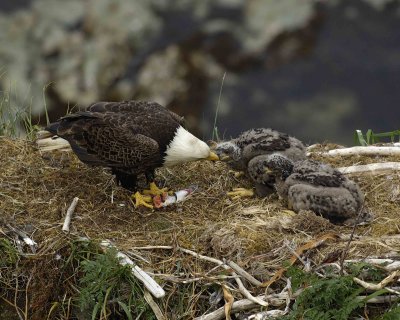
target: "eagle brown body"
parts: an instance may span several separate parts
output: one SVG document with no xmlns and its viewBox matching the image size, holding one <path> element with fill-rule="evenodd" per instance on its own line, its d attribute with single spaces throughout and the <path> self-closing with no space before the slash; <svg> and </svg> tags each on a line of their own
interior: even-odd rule
<svg viewBox="0 0 400 320">
<path fill-rule="evenodd" d="M 209 154 L 209 147 L 182 128 L 182 118 L 157 103 L 140 101 L 125 101 L 123 102 L 99 102 L 90 106 L 84 111 L 80 111 L 66 116 L 48 126 L 47 130 L 67 140 L 80 160 L 89 165 L 110 167 L 123 187 L 131 190 L 135 188 L 137 175 L 144 173 L 149 181 L 154 180 L 154 169 L 164 165 L 167 157 L 167 150 L 173 141 L 179 141 L 178 146 L 186 146 L 186 141 L 192 139 L 205 151 L 197 158 L 206 158 Z M 178 152 L 182 153 L 182 162 L 194 160 L 189 157 L 193 150 L 185 150 L 181 147 L 175 154 L 173 160 L 177 163 Z M 182 132 L 177 140 L 177 132 Z"/>
</svg>

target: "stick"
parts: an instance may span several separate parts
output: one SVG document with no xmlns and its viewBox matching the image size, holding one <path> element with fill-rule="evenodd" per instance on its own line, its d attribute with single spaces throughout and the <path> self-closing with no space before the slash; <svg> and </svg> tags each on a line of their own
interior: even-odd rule
<svg viewBox="0 0 400 320">
<path fill-rule="evenodd" d="M 391 272 L 392 271 L 400 270 L 400 261 L 395 261 L 391 259 L 374 259 L 366 258 L 368 259 L 352 260 L 345 260 L 345 264 L 363 262 L 368 263 L 374 265 L 378 265 L 387 271 Z"/>
<path fill-rule="evenodd" d="M 131 269 L 133 274 L 137 279 L 141 281 L 154 297 L 159 298 L 165 296 L 165 292 L 161 286 L 159 286 L 155 280 L 138 266 L 125 254 L 117 250 L 117 257 L 121 265 L 128 265 L 133 267 Z M 108 249 L 114 247 L 109 240 L 103 240 L 100 244 L 102 247 Z"/>
<path fill-rule="evenodd" d="M 337 168 L 339 171 L 345 174 L 363 173 L 367 172 L 374 173 L 380 173 L 388 171 L 400 170 L 400 163 L 398 162 L 386 162 L 384 163 L 373 163 L 365 165 L 356 165 L 347 167 L 343 167 Z"/>
<path fill-rule="evenodd" d="M 6 226 L 20 237 L 21 237 L 24 242 L 31 248 L 31 250 L 34 254 L 36 253 L 37 243 L 33 240 L 24 232 L 14 227 L 10 224 L 6 224 Z M 22 252 L 22 247 L 21 249 L 21 254 Z"/>
<path fill-rule="evenodd" d="M 228 287 L 224 285 L 222 285 L 223 292 L 225 303 L 224 307 L 225 315 L 226 320 L 231 320 L 231 316 L 230 316 L 233 303 L 234 303 L 234 298 L 230 291 Z"/>
<path fill-rule="evenodd" d="M 256 286 L 261 286 L 262 282 L 261 282 L 256 279 L 251 275 L 235 263 L 236 262 L 231 261 L 227 261 L 227 264 L 238 274 L 249 281 L 251 283 Z"/>
<path fill-rule="evenodd" d="M 157 319 L 158 320 L 166 320 L 166 318 L 163 314 L 157 303 L 154 300 L 150 294 L 146 289 L 144 292 L 144 298 L 151 308 Z"/>
<path fill-rule="evenodd" d="M 72 202 L 70 206 L 67 211 L 62 229 L 62 231 L 67 232 L 67 233 L 71 230 L 69 229 L 72 216 L 72 215 L 74 212 L 79 199 L 78 197 L 75 197 Z"/>
<path fill-rule="evenodd" d="M 357 216 L 357 218 L 354 222 L 354 223 L 350 237 L 343 252 L 342 256 L 340 260 L 340 275 L 343 276 L 344 272 L 344 262 L 350 246 L 350 244 L 354 237 L 357 226 L 357 220 L 358 222 L 360 218 L 364 208 L 364 205 L 362 205 L 359 209 Z"/>
<path fill-rule="evenodd" d="M 264 306 L 268 306 L 268 303 L 267 303 L 263 300 L 257 297 L 254 297 L 245 287 L 243 283 L 240 278 L 236 277 L 235 280 L 238 285 L 239 289 L 239 290 L 243 295 L 246 298 L 260 305 Z M 220 265 L 226 270 L 230 271 L 230 267 L 224 263 L 224 262 L 218 259 L 202 255 L 199 254 L 191 250 L 178 247 L 177 248 L 177 249 L 191 255 L 204 260 Z M 231 271 L 232 276 L 237 276 L 236 272 Z"/>
<path fill-rule="evenodd" d="M 343 148 L 330 150 L 326 152 L 317 153 L 324 156 L 342 156 L 363 155 L 383 155 L 387 156 L 396 155 L 400 155 L 400 148 L 391 146 L 392 147 L 370 146 L 355 146 L 357 147 Z"/>
<path fill-rule="evenodd" d="M 286 304 L 286 299 L 290 295 L 286 292 L 282 294 L 277 294 L 265 295 L 257 296 L 257 298 L 266 300 L 271 305 L 276 307 L 280 307 Z M 233 303 L 231 311 L 233 313 L 249 310 L 254 308 L 259 305 L 247 299 L 243 299 Z M 196 318 L 193 320 L 220 320 L 225 318 L 224 306 L 208 314 Z M 293 296 L 293 298 L 298 296 L 304 290 L 300 289 Z"/>
<path fill-rule="evenodd" d="M 366 301 L 365 302 L 365 303 L 370 304 L 386 304 L 391 302 L 396 301 L 400 298 L 399 297 L 398 295 L 386 295 L 384 296 L 380 296 L 369 299 Z M 356 296 L 356 300 L 362 301 L 366 299 L 368 297 L 366 296 L 358 296 L 357 298 Z"/>
<path fill-rule="evenodd" d="M 384 288 L 390 283 L 394 281 L 394 279 L 400 275 L 400 271 L 398 270 L 399 271 L 395 271 L 387 277 L 383 279 L 380 283 L 376 284 L 369 283 L 355 277 L 353 279 L 355 282 L 359 284 L 363 287 L 369 290 L 376 291 L 380 290 Z M 389 288 L 385 288 L 390 292 L 399 295 L 400 295 L 400 292 Z"/>
<path fill-rule="evenodd" d="M 183 252 L 191 255 L 200 259 L 220 265 L 226 270 L 231 271 L 232 276 L 234 276 L 235 280 L 238 285 L 240 291 L 244 297 L 260 305 L 264 306 L 268 306 L 268 303 L 261 299 L 252 295 L 245 287 L 243 283 L 236 273 L 230 270 L 230 267 L 222 261 L 218 259 L 202 255 L 194 251 L 187 249 L 179 247 L 165 246 L 150 246 L 146 247 L 134 247 L 133 249 L 139 250 L 142 249 L 165 249 L 169 250 L 176 249 Z"/>
<path fill-rule="evenodd" d="M 279 318 L 287 314 L 287 313 L 288 312 L 277 309 L 279 310 L 274 310 L 264 311 L 254 314 L 245 318 L 244 320 L 265 320 L 273 318 Z"/>
</svg>

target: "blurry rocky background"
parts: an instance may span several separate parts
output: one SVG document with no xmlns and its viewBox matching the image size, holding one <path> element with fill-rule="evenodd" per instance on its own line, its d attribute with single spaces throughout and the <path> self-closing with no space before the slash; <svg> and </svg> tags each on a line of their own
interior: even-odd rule
<svg viewBox="0 0 400 320">
<path fill-rule="evenodd" d="M 326 140 L 351 144 L 354 129 L 372 129 L 378 131 L 390 131 L 400 128 L 400 1 L 370 0 L 313 1 L 309 0 L 28 0 L 0 0 L 0 91 L 10 96 L 19 109 L 31 108 L 35 118 L 43 123 L 46 105 L 52 122 L 70 110 L 101 100 L 149 99 L 167 106 L 186 117 L 189 127 L 206 140 L 211 138 L 222 79 L 226 71 L 220 102 L 217 125 L 220 135 L 227 138 L 251 127 L 266 126 L 289 132 L 309 143 Z"/>
</svg>

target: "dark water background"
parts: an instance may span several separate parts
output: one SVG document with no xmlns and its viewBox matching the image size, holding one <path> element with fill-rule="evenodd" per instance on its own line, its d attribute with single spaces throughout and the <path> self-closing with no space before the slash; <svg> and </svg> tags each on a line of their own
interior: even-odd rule
<svg viewBox="0 0 400 320">
<path fill-rule="evenodd" d="M 128 46 L 126 50 L 113 49 L 112 56 L 124 53 L 124 57 L 118 60 L 125 61 L 118 74 L 96 84 L 97 91 L 85 88 L 82 84 L 76 85 L 70 96 L 65 88 L 57 85 L 62 78 L 55 71 L 69 55 L 64 53 L 65 45 L 41 54 L 39 45 L 38 60 L 30 61 L 29 71 L 23 73 L 24 80 L 40 88 L 51 82 L 56 83 L 46 91 L 50 117 L 54 120 L 65 113 L 68 105 L 84 106 L 91 100 L 153 99 L 168 106 L 186 117 L 190 128 L 206 140 L 211 137 L 222 77 L 226 71 L 225 81 L 223 86 L 217 124 L 220 135 L 226 138 L 233 136 L 251 127 L 270 127 L 293 134 L 307 143 L 328 141 L 352 145 L 354 129 L 361 129 L 365 131 L 370 128 L 377 132 L 400 129 L 400 6 L 398 1 L 384 1 L 379 10 L 367 1 L 342 1 L 329 6 L 326 1 L 316 2 L 312 13 L 301 26 L 281 30 L 272 40 L 266 41 L 264 46 L 254 50 L 248 49 L 235 27 L 244 23 L 244 9 L 239 5 L 226 6 L 224 1 L 216 1 L 208 6 L 208 13 L 199 18 L 190 7 L 183 8 L 176 6 L 154 7 L 154 24 L 158 23 L 163 26 L 150 36 Z M 5 19 L 23 10 L 31 11 L 35 0 L 0 1 L 0 9 Z M 89 41 L 96 37 L 88 33 L 86 18 L 80 17 L 63 25 L 66 34 L 81 34 Z M 0 54 L 0 63 L 8 72 L 8 76 L 13 77 L 12 58 Z M 174 55 L 174 47 L 178 52 L 172 67 L 168 69 L 168 52 Z M 229 26 L 209 31 L 204 30 L 221 21 Z M 114 65 L 99 66 L 99 76 Z M 70 72 L 77 72 L 77 80 L 81 79 L 82 66 Z M 166 71 L 170 72 L 158 81 L 151 80 Z M 43 34 L 37 42 L 46 41 L 47 34 Z M 148 75 L 150 81 L 142 82 L 144 73 Z M 161 57 L 161 63 L 153 62 L 153 57 Z M 178 84 L 168 91 L 169 82 Z M 38 108 L 37 114 L 43 114 L 43 109 Z M 35 69 L 37 65 L 42 65 L 41 69 Z M 89 92 L 88 99 L 82 98 Z M 28 44 L 31 38 L 25 37 Z"/>
</svg>

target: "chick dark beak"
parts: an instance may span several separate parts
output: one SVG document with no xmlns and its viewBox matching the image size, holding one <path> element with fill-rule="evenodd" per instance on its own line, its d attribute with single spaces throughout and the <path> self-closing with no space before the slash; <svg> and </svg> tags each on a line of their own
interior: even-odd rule
<svg viewBox="0 0 400 320">
<path fill-rule="evenodd" d="M 227 161 L 231 159 L 232 158 L 228 155 L 221 155 L 220 158 L 221 161 Z"/>
<path fill-rule="evenodd" d="M 271 169 L 267 167 L 267 168 L 264 169 L 264 172 L 268 174 L 273 174 L 273 170 L 271 170 Z"/>
</svg>

